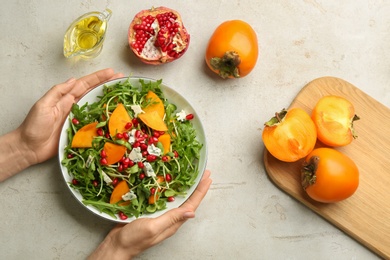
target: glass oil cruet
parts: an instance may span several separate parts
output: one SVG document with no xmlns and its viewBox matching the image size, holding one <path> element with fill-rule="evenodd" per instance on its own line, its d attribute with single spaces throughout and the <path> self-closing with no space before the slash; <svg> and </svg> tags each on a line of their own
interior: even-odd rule
<svg viewBox="0 0 390 260">
<path fill-rule="evenodd" d="M 90 12 L 83 15 L 78 18 L 74 21 L 72 23 L 67 30 L 64 37 L 63 53 L 66 58 L 75 57 L 79 57 L 85 59 L 93 58 L 99 55 L 102 49 L 106 33 L 108 22 L 111 16 L 112 12 L 110 9 L 106 9 L 102 12 Z"/>
</svg>

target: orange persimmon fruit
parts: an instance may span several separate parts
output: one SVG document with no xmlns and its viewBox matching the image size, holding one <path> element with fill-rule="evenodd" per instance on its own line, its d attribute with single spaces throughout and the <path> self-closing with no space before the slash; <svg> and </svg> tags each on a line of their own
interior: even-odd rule
<svg viewBox="0 0 390 260">
<path fill-rule="evenodd" d="M 285 162 L 294 162 L 306 156 L 313 150 L 316 143 L 317 137 L 316 128 L 308 113 L 304 110 L 300 108 L 293 108 L 288 111 L 284 109 L 278 113 L 265 124 L 262 135 L 263 142 L 268 151 L 276 158 Z"/>
<path fill-rule="evenodd" d="M 157 193 L 161 191 L 161 188 L 157 188 L 155 194 L 151 194 L 148 199 L 148 203 L 151 204 L 155 204 L 158 199 L 159 199 L 159 194 Z M 158 184 L 163 182 L 165 180 L 163 176 L 161 175 L 157 175 L 156 178 L 156 180 Z"/>
<path fill-rule="evenodd" d="M 104 145 L 103 150 L 105 151 L 106 155 L 107 165 L 110 165 L 115 163 L 121 160 L 125 153 L 127 148 L 124 146 L 117 144 L 112 143 L 110 142 L 106 142 Z"/>
<path fill-rule="evenodd" d="M 123 132 L 127 131 L 126 126 L 127 123 L 131 122 L 131 118 L 125 107 L 122 103 L 121 104 L 120 102 L 114 110 L 109 119 L 108 126 L 110 135 L 113 137 L 118 133 L 123 133 Z"/>
<path fill-rule="evenodd" d="M 247 23 L 241 20 L 230 20 L 224 22 L 217 27 L 210 39 L 206 50 L 205 59 L 207 66 L 214 72 L 223 78 L 240 78 L 249 74 L 255 66 L 257 62 L 259 50 L 258 49 L 258 42 L 256 33 L 252 27 Z"/>
<path fill-rule="evenodd" d="M 311 116 L 317 129 L 318 140 L 327 146 L 336 147 L 344 146 L 351 143 L 357 137 L 352 123 L 360 118 L 355 114 L 355 110 L 353 104 L 345 98 L 333 95 L 328 95 L 319 99 L 312 112 Z"/>
<path fill-rule="evenodd" d="M 164 134 L 159 136 L 158 139 L 158 140 L 162 145 L 164 150 L 163 153 L 164 154 L 168 153 L 170 150 L 171 138 L 169 134 L 168 133 L 164 133 Z"/>
<path fill-rule="evenodd" d="M 159 115 L 157 111 L 150 111 L 152 112 L 142 113 L 138 114 L 138 118 L 146 125 L 152 129 L 160 131 L 167 131 L 168 129 L 164 121 Z"/>
<path fill-rule="evenodd" d="M 345 199 L 353 195 L 359 186 L 359 171 L 357 166 L 351 158 L 337 150 L 332 148 L 323 147 L 314 149 L 305 159 L 302 165 L 301 172 L 301 176 L 302 186 L 308 196 L 317 201 L 325 203 L 334 203 Z"/>
<path fill-rule="evenodd" d="M 93 122 L 84 126 L 77 131 L 73 137 L 71 145 L 72 148 L 87 148 L 92 147 L 92 141 L 94 137 L 98 136 L 96 127 L 98 123 L 99 122 Z"/>
<path fill-rule="evenodd" d="M 165 110 L 164 105 L 161 99 L 152 91 L 148 91 L 147 95 L 145 97 L 146 103 L 147 105 L 146 106 L 142 108 L 144 112 L 148 113 L 149 112 L 156 111 L 161 118 L 163 118 L 165 113 Z"/>
<path fill-rule="evenodd" d="M 122 200 L 122 196 L 129 192 L 130 190 L 130 189 L 127 182 L 125 180 L 121 180 L 114 188 L 110 198 L 110 204 L 114 204 Z M 131 202 L 129 201 L 125 201 L 127 202 L 120 203 L 120 205 L 127 205 Z"/>
</svg>

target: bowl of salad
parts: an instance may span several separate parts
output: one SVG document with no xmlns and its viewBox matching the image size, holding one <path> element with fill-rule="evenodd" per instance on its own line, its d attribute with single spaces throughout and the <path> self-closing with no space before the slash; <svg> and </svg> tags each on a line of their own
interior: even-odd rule
<svg viewBox="0 0 390 260">
<path fill-rule="evenodd" d="M 206 137 L 200 118 L 191 104 L 181 95 L 160 80 L 138 77 L 129 77 L 116 79 L 105 83 L 88 92 L 78 103 L 73 105 L 70 113 L 63 126 L 59 142 L 59 160 L 62 174 L 67 185 L 74 197 L 87 209 L 96 215 L 115 222 L 127 223 L 142 217 L 156 217 L 171 209 L 180 207 L 196 189 L 206 167 L 207 155 Z"/>
</svg>

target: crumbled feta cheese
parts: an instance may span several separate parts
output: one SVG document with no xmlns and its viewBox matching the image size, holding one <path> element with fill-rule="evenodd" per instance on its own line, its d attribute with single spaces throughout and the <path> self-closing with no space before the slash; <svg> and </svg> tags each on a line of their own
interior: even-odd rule
<svg viewBox="0 0 390 260">
<path fill-rule="evenodd" d="M 140 106 L 141 105 L 131 105 L 131 109 L 134 111 L 135 115 L 136 118 L 138 114 L 144 113 L 144 112 Z"/>
<path fill-rule="evenodd" d="M 161 154 L 161 149 L 157 147 L 153 144 L 149 145 L 147 148 L 147 152 L 151 155 L 160 156 Z"/>
<path fill-rule="evenodd" d="M 177 118 L 178 116 L 177 120 L 182 122 L 186 120 L 186 116 L 187 116 L 186 112 L 183 110 L 179 111 L 181 112 L 176 113 Z"/>
<path fill-rule="evenodd" d="M 112 179 L 103 171 L 102 172 L 103 180 L 104 180 L 106 184 L 110 185 L 112 183 Z"/>
<path fill-rule="evenodd" d="M 129 139 L 128 141 L 131 145 L 135 143 L 136 139 L 135 138 L 135 133 L 137 130 L 133 128 L 129 133 Z"/>
<path fill-rule="evenodd" d="M 134 190 L 130 190 L 130 191 L 123 195 L 122 196 L 122 200 L 127 201 L 129 201 L 137 198 L 136 194 L 132 191 Z"/>
<path fill-rule="evenodd" d="M 143 167 L 144 173 L 147 175 L 145 176 L 151 177 L 155 177 L 156 175 L 150 163 L 148 162 L 144 162 L 144 169 Z"/>
<path fill-rule="evenodd" d="M 142 161 L 142 155 L 141 148 L 139 147 L 135 147 L 137 148 L 133 148 L 129 155 L 129 159 L 130 159 L 135 162 L 139 162 Z"/>
</svg>

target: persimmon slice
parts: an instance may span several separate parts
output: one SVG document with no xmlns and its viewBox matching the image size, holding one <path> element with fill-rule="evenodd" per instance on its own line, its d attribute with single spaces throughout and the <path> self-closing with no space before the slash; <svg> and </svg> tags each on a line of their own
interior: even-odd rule
<svg viewBox="0 0 390 260">
<path fill-rule="evenodd" d="M 130 190 L 130 189 L 127 182 L 125 180 L 121 180 L 114 188 L 110 198 L 110 204 L 114 204 L 122 200 L 122 196 L 129 192 Z M 131 202 L 129 201 L 127 201 L 120 204 L 121 205 L 127 205 Z"/>
<path fill-rule="evenodd" d="M 138 116 L 142 122 L 152 129 L 160 131 L 167 131 L 168 129 L 165 123 L 161 117 L 159 115 L 157 111 L 151 111 L 153 112 L 143 113 L 139 114 Z"/>
<path fill-rule="evenodd" d="M 123 104 L 119 103 L 111 115 L 108 123 L 109 131 L 110 135 L 113 137 L 118 133 L 122 133 L 126 131 L 127 131 L 125 127 L 128 122 L 131 122 L 131 118 L 129 114 Z"/>
<path fill-rule="evenodd" d="M 158 199 L 159 199 L 159 194 L 157 193 L 161 191 L 161 188 L 158 188 L 155 194 L 151 194 L 148 199 L 148 203 L 151 204 L 155 204 Z M 164 181 L 164 177 L 162 175 L 158 175 L 156 178 L 156 180 L 158 184 L 163 182 Z"/>
<path fill-rule="evenodd" d="M 99 122 L 94 122 L 86 125 L 79 129 L 75 134 L 72 140 L 71 147 L 74 148 L 87 148 L 92 147 L 92 141 L 94 137 L 98 136 L 96 127 L 98 123 Z"/>
<path fill-rule="evenodd" d="M 171 139 L 169 134 L 168 133 L 164 133 L 164 134 L 159 136 L 158 139 L 159 143 L 160 141 L 162 145 L 164 150 L 163 153 L 164 154 L 168 153 L 170 151 L 170 147 Z"/>
<path fill-rule="evenodd" d="M 106 142 L 103 149 L 106 153 L 107 158 L 106 156 L 107 164 L 109 165 L 113 164 L 119 161 L 123 157 L 125 153 L 127 148 L 124 146 L 116 144 L 110 142 Z"/>
<path fill-rule="evenodd" d="M 164 105 L 162 101 L 153 91 L 149 91 L 145 97 L 147 104 L 143 109 L 143 111 L 147 113 L 149 112 L 156 111 L 161 118 L 163 118 L 165 113 L 165 110 Z"/>
</svg>

